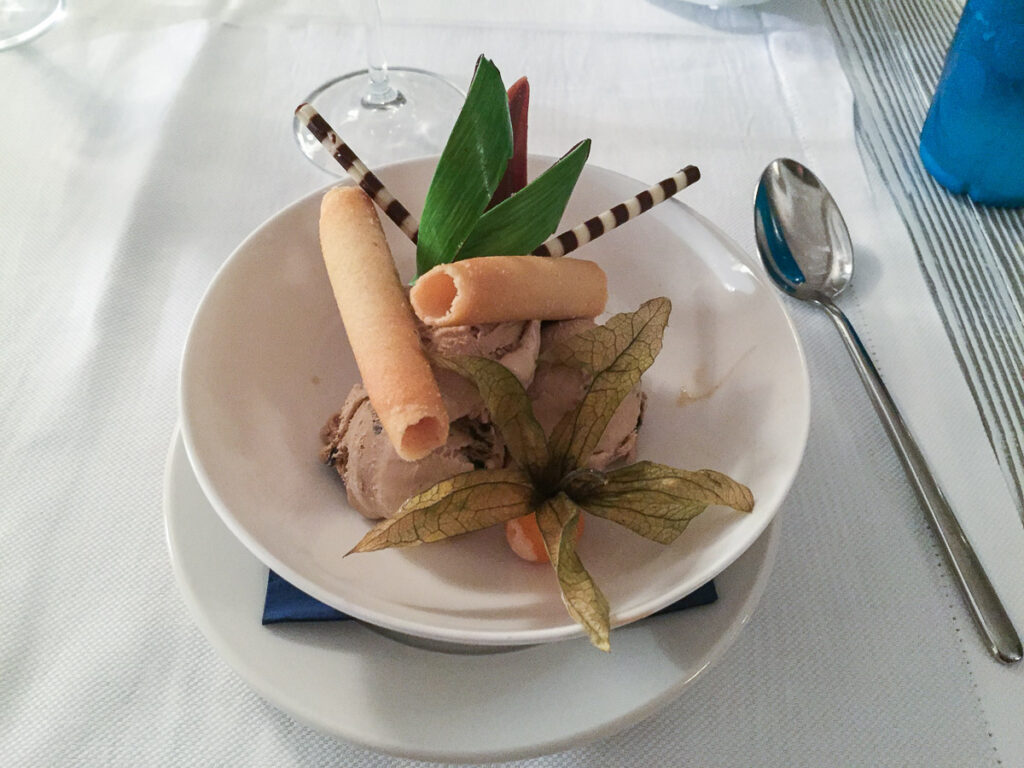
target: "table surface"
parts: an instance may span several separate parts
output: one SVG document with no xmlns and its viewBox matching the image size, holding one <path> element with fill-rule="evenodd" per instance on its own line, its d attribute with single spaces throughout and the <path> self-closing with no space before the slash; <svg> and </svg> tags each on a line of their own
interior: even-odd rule
<svg viewBox="0 0 1024 768">
<path fill-rule="evenodd" d="M 0 750 L 11 765 L 264 764 L 406 765 L 315 732 L 268 705 L 229 668 L 194 625 L 177 589 L 165 546 L 161 493 L 167 448 L 177 421 L 177 368 L 191 316 L 214 272 L 245 235 L 277 209 L 331 180 L 298 154 L 291 136 L 291 110 L 314 86 L 361 65 L 366 38 L 359 4 L 215 0 L 159 4 L 78 0 L 60 24 L 30 44 L 1 53 L 0 185 L 0 471 L 0 603 Z M 477 54 L 487 52 L 507 77 L 527 73 L 532 85 L 531 150 L 556 155 L 585 135 L 593 138 L 592 162 L 650 181 L 692 161 L 704 175 L 683 199 L 753 254 L 752 184 L 774 156 L 795 156 L 817 170 L 843 207 L 857 248 L 857 280 L 842 302 L 890 386 L 1018 627 L 1024 628 L 1021 411 L 1024 355 L 1021 324 L 1024 223 L 1020 211 L 983 209 L 944 193 L 916 163 L 916 137 L 961 6 L 952 0 L 776 0 L 747 8 L 711 9 L 677 0 L 608 0 L 558 3 L 383 0 L 386 38 L 392 62 L 434 70 L 465 86 Z M 813 392 L 811 433 L 801 471 L 779 515 L 780 543 L 774 571 L 755 616 L 723 659 L 662 711 L 620 733 L 571 750 L 516 763 L 529 766 L 662 765 L 1024 766 L 1024 667 L 1003 667 L 985 653 L 897 459 L 832 326 L 815 309 L 785 302 L 805 350 Z"/>
</svg>

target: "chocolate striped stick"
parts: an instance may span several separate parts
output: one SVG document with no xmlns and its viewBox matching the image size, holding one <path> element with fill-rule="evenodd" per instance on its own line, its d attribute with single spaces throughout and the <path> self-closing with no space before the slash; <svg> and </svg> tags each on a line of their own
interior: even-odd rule
<svg viewBox="0 0 1024 768">
<path fill-rule="evenodd" d="M 536 256 L 560 257 L 590 242 L 605 233 L 627 222 L 701 179 L 698 167 L 689 165 L 670 177 L 629 199 L 571 229 L 550 238 L 531 253 Z"/>
<path fill-rule="evenodd" d="M 358 157 L 352 150 L 336 133 L 314 107 L 307 103 L 302 103 L 295 111 L 296 117 L 338 162 L 388 218 L 392 220 L 413 243 L 417 243 L 418 231 L 418 223 L 414 216 L 391 194 L 380 180 Z"/>
</svg>

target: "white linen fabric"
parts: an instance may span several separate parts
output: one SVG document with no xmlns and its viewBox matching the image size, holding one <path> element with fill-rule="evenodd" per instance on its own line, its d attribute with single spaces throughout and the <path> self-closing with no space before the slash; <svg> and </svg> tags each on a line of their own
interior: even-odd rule
<svg viewBox="0 0 1024 768">
<path fill-rule="evenodd" d="M 123 0 L 73 2 L 66 20 L 32 44 L 0 55 L 0 419 L 5 437 L 0 446 L 0 750 L 6 765 L 412 765 L 314 733 L 262 701 L 220 659 L 192 623 L 175 587 L 163 534 L 161 494 L 165 455 L 176 419 L 178 361 L 192 313 L 214 271 L 243 237 L 270 214 L 330 179 L 300 156 L 291 137 L 291 110 L 316 84 L 360 66 L 365 37 L 357 8 L 319 3 L 191 2 L 141 7 Z M 1019 627 L 1024 627 L 1024 593 L 1014 574 L 1024 557 L 1024 534 L 893 207 L 856 150 L 851 94 L 817 4 L 798 0 L 720 12 L 671 0 L 550 3 L 451 2 L 441 5 L 384 1 L 388 47 L 394 64 L 426 67 L 466 85 L 476 55 L 486 51 L 508 79 L 525 73 L 531 80 L 531 150 L 558 155 L 585 135 L 594 139 L 591 161 L 652 182 L 692 161 L 704 179 L 681 197 L 753 253 L 751 201 L 755 179 L 771 158 L 788 155 L 807 162 L 836 194 L 859 250 L 855 286 L 843 301 L 922 444 Z M 754 618 L 724 659 L 663 711 L 621 734 L 560 754 L 515 763 L 529 766 L 778 765 L 1024 766 L 1024 670 L 1000 667 L 984 653 L 904 475 L 834 330 L 823 314 L 787 303 L 804 344 L 812 382 L 813 410 L 807 457 L 780 517 L 782 537 L 775 573 Z"/>
</svg>

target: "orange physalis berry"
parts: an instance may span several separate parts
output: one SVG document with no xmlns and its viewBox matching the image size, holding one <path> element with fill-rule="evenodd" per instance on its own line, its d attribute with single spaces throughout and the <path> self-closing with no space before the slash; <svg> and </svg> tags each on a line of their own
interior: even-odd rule
<svg viewBox="0 0 1024 768">
<path fill-rule="evenodd" d="M 513 552 L 523 559 L 535 563 L 544 563 L 550 561 L 534 513 L 507 521 L 505 525 L 506 538 Z M 580 515 L 575 535 L 576 542 L 581 537 L 584 527 L 583 516 Z"/>
</svg>

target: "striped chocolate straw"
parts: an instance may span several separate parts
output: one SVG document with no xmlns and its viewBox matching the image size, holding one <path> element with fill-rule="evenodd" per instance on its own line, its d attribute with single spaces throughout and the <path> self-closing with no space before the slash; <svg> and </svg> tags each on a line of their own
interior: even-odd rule
<svg viewBox="0 0 1024 768">
<path fill-rule="evenodd" d="M 531 255 L 540 256 L 560 257 L 590 242 L 605 233 L 627 222 L 701 179 L 698 167 L 689 165 L 650 188 L 569 230 L 548 239 L 533 251 Z"/>
<path fill-rule="evenodd" d="M 418 231 L 418 223 L 414 216 L 391 194 L 380 180 L 358 157 L 352 150 L 337 134 L 311 104 L 303 103 L 295 111 L 296 117 L 302 124 L 338 162 L 388 218 L 392 220 L 413 243 L 417 243 Z"/>
</svg>

